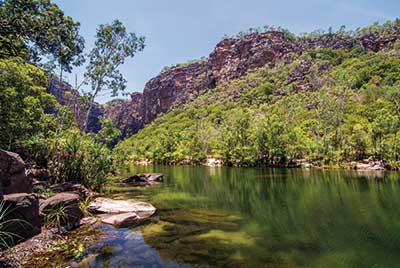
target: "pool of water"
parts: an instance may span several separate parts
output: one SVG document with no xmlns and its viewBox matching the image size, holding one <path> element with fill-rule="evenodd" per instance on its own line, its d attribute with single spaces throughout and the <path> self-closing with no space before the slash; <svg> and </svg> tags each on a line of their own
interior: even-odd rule
<svg viewBox="0 0 400 268">
<path fill-rule="evenodd" d="M 161 172 L 165 174 L 165 181 L 157 186 L 144 188 L 128 187 L 116 183 L 110 187 L 110 196 L 119 199 L 133 198 L 151 202 L 159 209 L 149 224 L 140 227 L 117 229 L 103 224 L 100 228 L 103 236 L 82 258 L 68 262 L 71 267 L 88 268 L 173 267 L 296 267 L 325 268 L 342 267 L 379 268 L 400 267 L 400 194 L 399 173 L 359 173 L 347 171 L 330 171 L 290 169 L 232 168 L 150 166 L 152 167 L 131 167 L 124 171 L 124 175 L 140 172 Z"/>
</svg>

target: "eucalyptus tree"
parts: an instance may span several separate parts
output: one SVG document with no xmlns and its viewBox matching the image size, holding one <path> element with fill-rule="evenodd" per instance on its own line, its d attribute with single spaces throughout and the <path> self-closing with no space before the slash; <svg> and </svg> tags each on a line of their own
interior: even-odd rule
<svg viewBox="0 0 400 268">
<path fill-rule="evenodd" d="M 106 92 L 111 93 L 111 96 L 116 96 L 119 92 L 123 92 L 126 87 L 126 80 L 117 68 L 125 62 L 126 58 L 134 57 L 136 53 L 144 49 L 145 38 L 142 36 L 138 36 L 134 33 L 128 33 L 124 25 L 119 20 L 115 20 L 110 24 L 101 24 L 97 30 L 95 46 L 90 52 L 88 56 L 88 63 L 85 74 L 85 83 L 90 84 L 90 92 L 86 92 L 86 102 L 88 105 L 84 125 L 84 130 L 87 130 L 88 121 L 90 113 L 93 107 L 94 101 L 100 92 Z"/>
<path fill-rule="evenodd" d="M 15 57 L 22 57 L 31 62 L 42 63 L 45 58 L 53 67 L 57 65 L 64 71 L 71 72 L 73 65 L 79 65 L 82 61 L 82 54 L 84 47 L 84 41 L 83 37 L 79 35 L 80 23 L 74 21 L 71 17 L 64 15 L 63 11 L 55 4 L 48 0 L 0 0 L 0 58 Z"/>
</svg>

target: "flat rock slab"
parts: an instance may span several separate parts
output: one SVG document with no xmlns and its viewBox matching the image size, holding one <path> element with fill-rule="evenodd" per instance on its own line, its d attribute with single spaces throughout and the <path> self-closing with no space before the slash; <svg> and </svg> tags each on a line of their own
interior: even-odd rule
<svg viewBox="0 0 400 268">
<path fill-rule="evenodd" d="M 55 195 L 47 199 L 40 202 L 40 213 L 42 213 L 47 209 L 51 209 L 49 208 L 54 207 L 62 205 L 64 206 L 79 205 L 80 196 L 78 194 L 71 192 L 63 192 Z"/>
<path fill-rule="evenodd" d="M 156 209 L 154 206 L 148 203 L 132 200 L 115 200 L 107 198 L 98 198 L 89 204 L 88 210 L 93 213 L 108 213 L 112 214 L 134 212 L 140 217 L 149 217 L 155 213 Z"/>
<path fill-rule="evenodd" d="M 102 217 L 101 222 L 107 224 L 113 225 L 117 227 L 127 227 L 136 226 L 141 224 L 149 217 L 141 217 L 137 214 L 133 212 L 129 212 L 127 213 L 123 213 L 119 214 L 109 215 Z"/>
</svg>

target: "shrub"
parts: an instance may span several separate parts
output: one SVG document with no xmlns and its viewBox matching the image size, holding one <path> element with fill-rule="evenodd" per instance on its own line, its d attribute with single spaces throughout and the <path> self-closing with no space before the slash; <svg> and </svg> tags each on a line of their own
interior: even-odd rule
<svg viewBox="0 0 400 268">
<path fill-rule="evenodd" d="M 45 217 L 44 218 L 45 223 L 47 227 L 52 228 L 56 228 L 60 233 L 62 225 L 67 221 L 68 217 L 68 207 L 64 205 L 58 205 L 60 206 L 50 208 L 45 211 L 44 212 Z"/>
<path fill-rule="evenodd" d="M 50 139 L 48 144 L 49 160 L 48 166 L 53 176 L 52 183 L 75 182 L 80 183 L 89 188 L 96 191 L 101 191 L 104 185 L 106 184 L 114 169 L 114 165 L 110 150 L 102 143 L 95 139 L 97 138 L 90 134 L 83 134 L 77 129 L 63 130 L 60 134 Z"/>
</svg>

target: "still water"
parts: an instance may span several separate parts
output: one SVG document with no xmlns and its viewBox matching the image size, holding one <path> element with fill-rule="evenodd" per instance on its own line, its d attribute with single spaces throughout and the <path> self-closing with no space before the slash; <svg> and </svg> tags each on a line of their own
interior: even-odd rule
<svg viewBox="0 0 400 268">
<path fill-rule="evenodd" d="M 151 166 L 153 167 L 132 167 L 126 170 L 124 175 L 140 172 L 161 172 L 165 174 L 165 181 L 158 186 L 143 188 L 128 187 L 116 184 L 110 188 L 110 196 L 119 199 L 133 198 L 150 202 L 158 208 L 158 212 L 148 225 L 130 229 L 116 229 L 106 225 L 99 227 L 104 236 L 88 252 L 84 257 L 69 263 L 70 267 L 89 268 L 170 267 L 268 267 L 280 268 L 301 267 L 314 268 L 359 267 L 383 268 L 400 267 L 400 194 L 399 173 L 359 173 L 347 171 L 331 171 L 287 169 L 228 168 Z"/>
</svg>

